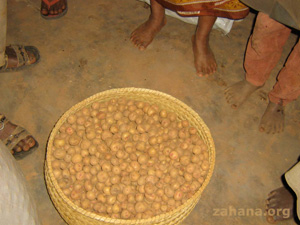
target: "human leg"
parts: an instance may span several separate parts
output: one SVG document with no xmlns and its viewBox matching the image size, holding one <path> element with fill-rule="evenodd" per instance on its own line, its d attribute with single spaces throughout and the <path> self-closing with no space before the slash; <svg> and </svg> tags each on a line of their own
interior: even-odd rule
<svg viewBox="0 0 300 225">
<path fill-rule="evenodd" d="M 6 46 L 6 42 L 7 20 L 7 0 L 4 0 L 0 1 L 0 72 L 7 72 L 18 68 L 19 69 L 24 66 L 33 64 L 37 62 L 39 58 L 39 54 L 36 48 L 29 46 L 23 47 L 15 45 L 16 46 Z"/>
<path fill-rule="evenodd" d="M 155 0 L 150 0 L 151 6 L 151 13 L 148 20 L 144 23 L 140 25 L 137 29 L 133 31 L 130 38 L 134 45 L 140 49 L 141 50 L 143 50 L 147 48 L 147 47 L 152 41 L 156 35 L 166 23 L 165 12 L 165 8 Z"/>
<path fill-rule="evenodd" d="M 299 75 L 300 67 L 299 63 L 300 59 L 300 45 L 299 41 L 298 41 L 287 60 L 287 61 L 284 67 L 280 72 L 278 76 L 278 80 L 269 94 L 269 98 L 270 102 L 261 120 L 260 125 L 260 131 L 270 133 L 278 133 L 283 131 L 284 127 L 284 106 L 290 102 L 297 99 L 300 94 L 300 77 Z"/>
<path fill-rule="evenodd" d="M 269 96 L 270 101 L 275 103 L 278 104 L 282 101 L 282 105 L 284 106 L 288 104 L 290 102 L 295 100 L 299 97 L 300 93 L 300 78 L 299 74 L 300 68 L 300 43 L 298 40 L 298 42 L 294 47 L 290 55 L 287 60 L 286 64 L 280 72 L 278 76 L 278 80 L 275 85 L 273 89 L 270 91 Z"/>
<path fill-rule="evenodd" d="M 0 69 L 4 64 L 5 66 L 5 55 L 6 39 L 7 21 L 7 0 L 1 0 L 0 3 Z"/>
<path fill-rule="evenodd" d="M 265 82 L 268 78 L 272 70 L 276 65 L 281 56 L 282 51 L 283 47 L 287 40 L 291 31 L 290 29 L 268 17 L 266 14 L 260 13 L 258 15 L 253 33 L 250 38 L 247 46 L 244 65 L 246 73 L 246 79 L 231 86 L 225 92 L 227 102 L 234 108 L 239 107 L 254 91 L 263 86 Z"/>
<path fill-rule="evenodd" d="M 215 72 L 217 68 L 217 66 L 215 58 L 213 53 L 209 45 L 209 38 L 211 30 L 215 22 L 217 17 L 213 16 L 200 16 L 199 15 L 197 28 L 192 40 L 193 44 L 194 60 L 196 70 L 198 75 L 200 76 L 209 75 Z"/>
</svg>

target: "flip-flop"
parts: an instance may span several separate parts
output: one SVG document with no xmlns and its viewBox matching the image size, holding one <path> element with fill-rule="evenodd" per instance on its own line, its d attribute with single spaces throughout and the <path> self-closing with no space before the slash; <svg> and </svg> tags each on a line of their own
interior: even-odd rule
<svg viewBox="0 0 300 225">
<path fill-rule="evenodd" d="M 38 148 L 38 143 L 28 131 L 23 128 L 19 126 L 16 126 L 16 127 L 8 137 L 2 141 L 7 147 L 11 152 L 13 155 L 17 160 L 21 159 L 30 154 L 35 150 Z M 32 137 L 32 141 L 31 145 L 33 146 L 29 146 L 29 148 L 26 152 L 23 148 L 20 152 L 15 151 L 15 147 L 16 147 L 18 143 Z M 4 129 L 6 124 L 10 122 L 4 115 L 0 114 L 0 130 Z"/>
<path fill-rule="evenodd" d="M 5 54 L 5 65 L 1 67 L 0 68 L 0 73 L 2 72 L 6 72 L 17 71 L 23 69 L 27 67 L 35 64 L 39 62 L 40 58 L 40 56 L 39 52 L 37 48 L 33 46 L 32 46 L 12 45 L 10 45 L 6 47 Z M 9 68 L 8 67 L 8 61 L 10 56 L 16 57 L 17 61 L 17 65 L 15 67 Z M 34 56 L 36 60 L 34 63 L 31 63 L 28 53 L 29 52 L 33 53 Z"/>
<path fill-rule="evenodd" d="M 65 2 L 66 6 L 65 4 L 65 8 L 61 13 L 54 15 L 49 15 L 51 14 L 45 15 L 41 13 L 43 12 L 40 12 L 41 16 L 45 19 L 47 20 L 58 19 L 65 15 L 67 13 L 68 9 L 67 1 Z M 46 0 L 42 0 L 42 3 L 46 4 L 48 8 L 49 11 L 50 9 L 50 7 L 54 5 L 60 1 L 61 0 L 51 0 L 53 1 Z"/>
</svg>

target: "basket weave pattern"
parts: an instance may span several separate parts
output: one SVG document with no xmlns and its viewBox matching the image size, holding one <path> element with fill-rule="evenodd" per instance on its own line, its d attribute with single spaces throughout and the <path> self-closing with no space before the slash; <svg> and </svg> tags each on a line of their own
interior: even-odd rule
<svg viewBox="0 0 300 225">
<path fill-rule="evenodd" d="M 122 88 L 118 89 L 113 89 L 96 94 L 75 105 L 62 115 L 54 127 L 48 140 L 45 167 L 45 175 L 48 192 L 57 210 L 65 221 L 69 224 L 80 225 L 99 225 L 124 224 L 129 225 L 134 224 L 153 225 L 178 224 L 186 218 L 194 208 L 201 196 L 201 194 L 209 182 L 213 172 L 215 161 L 215 146 L 209 130 L 198 114 L 185 104 L 172 96 L 156 91 L 147 89 L 135 88 Z M 191 126 L 193 126 L 197 129 L 198 133 L 208 147 L 210 167 L 206 178 L 199 190 L 186 202 L 174 210 L 148 219 L 133 220 L 115 219 L 101 216 L 87 211 L 74 204 L 69 198 L 64 195 L 55 178 L 53 172 L 51 165 L 53 158 L 52 153 L 53 145 L 53 141 L 60 128 L 67 118 L 79 110 L 96 102 L 104 102 L 119 98 L 124 98 L 138 101 L 142 101 L 158 105 L 160 108 L 177 114 L 179 120 L 188 120 Z"/>
</svg>

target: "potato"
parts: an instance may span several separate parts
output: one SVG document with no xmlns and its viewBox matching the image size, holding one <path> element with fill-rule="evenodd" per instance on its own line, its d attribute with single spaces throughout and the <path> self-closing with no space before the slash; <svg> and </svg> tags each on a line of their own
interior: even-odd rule
<svg viewBox="0 0 300 225">
<path fill-rule="evenodd" d="M 166 205 L 161 205 L 161 208 L 160 208 L 162 212 L 166 212 L 168 210 L 168 206 Z"/>
<path fill-rule="evenodd" d="M 139 163 L 140 162 L 135 161 L 131 161 L 130 164 L 130 166 L 134 169 L 132 170 L 139 171 L 141 167 Z"/>
<path fill-rule="evenodd" d="M 112 168 L 112 172 L 116 175 L 120 175 L 121 174 L 121 170 L 119 166 L 113 166 Z"/>
<path fill-rule="evenodd" d="M 86 191 L 91 191 L 93 189 L 93 185 L 92 185 L 91 181 L 88 180 L 84 182 L 84 186 Z"/>
<path fill-rule="evenodd" d="M 105 183 L 109 177 L 108 173 L 104 171 L 100 171 L 97 175 L 98 181 L 102 183 Z"/>
<path fill-rule="evenodd" d="M 139 179 L 140 175 L 137 171 L 134 171 L 130 173 L 131 182 L 132 181 L 137 181 Z"/>
<path fill-rule="evenodd" d="M 169 121 L 173 121 L 172 122 L 177 120 L 177 116 L 174 112 L 170 112 L 168 115 L 168 118 L 171 120 Z"/>
<path fill-rule="evenodd" d="M 76 179 L 80 181 L 85 179 L 85 172 L 83 171 L 79 171 L 81 172 L 76 173 Z"/>
<path fill-rule="evenodd" d="M 75 190 L 73 190 L 70 195 L 70 197 L 74 200 L 78 200 L 82 197 L 81 196 L 80 192 L 79 192 Z"/>
<path fill-rule="evenodd" d="M 82 171 L 83 167 L 83 164 L 81 163 L 76 163 L 74 166 L 75 171 L 78 172 Z"/>
<path fill-rule="evenodd" d="M 136 145 L 136 149 L 140 151 L 144 151 L 145 149 L 146 143 L 143 141 L 138 141 Z"/>
<path fill-rule="evenodd" d="M 172 160 L 177 160 L 179 156 L 178 152 L 174 150 L 170 152 L 169 155 Z"/>
<path fill-rule="evenodd" d="M 152 184 L 154 183 L 147 182 L 145 185 L 144 190 L 145 188 L 145 193 L 151 195 L 149 194 L 153 194 L 156 190 L 157 188 Z"/>
<path fill-rule="evenodd" d="M 103 171 L 107 172 L 111 171 L 112 167 L 111 163 L 105 161 L 102 165 L 101 167 Z"/>
<path fill-rule="evenodd" d="M 184 172 L 184 177 L 187 182 L 189 182 L 193 180 L 193 178 L 192 174 L 186 172 L 185 174 Z"/>
<path fill-rule="evenodd" d="M 95 193 L 92 191 L 87 191 L 86 195 L 87 199 L 91 200 L 91 201 L 95 199 L 96 197 Z"/>
<path fill-rule="evenodd" d="M 77 118 L 75 115 L 71 115 L 67 118 L 67 122 L 70 124 L 74 124 L 76 122 Z"/>
<path fill-rule="evenodd" d="M 111 176 L 110 180 L 112 184 L 116 184 L 120 182 L 121 179 L 120 176 L 116 175 L 112 175 L 114 176 Z"/>
<path fill-rule="evenodd" d="M 113 136 L 111 132 L 107 130 L 105 130 L 103 131 L 101 136 L 102 140 L 107 140 L 107 139 L 112 137 Z"/>
<path fill-rule="evenodd" d="M 77 117 L 76 123 L 79 125 L 84 125 L 86 121 L 86 120 L 84 116 L 79 116 L 81 117 Z"/>
<path fill-rule="evenodd" d="M 65 143 L 66 145 L 65 139 L 59 138 L 55 138 L 53 142 L 53 143 L 56 148 L 60 148 L 64 147 Z"/>
<path fill-rule="evenodd" d="M 179 173 L 177 169 L 175 168 L 171 168 L 169 172 L 170 176 L 173 178 L 177 178 Z"/>
<path fill-rule="evenodd" d="M 89 147 L 91 146 L 91 141 L 90 141 L 86 139 L 82 140 L 80 145 L 81 149 L 85 150 L 90 148 Z"/>
<path fill-rule="evenodd" d="M 180 162 L 183 166 L 187 166 L 190 162 L 190 157 L 188 156 L 183 156 L 180 158 Z"/>
<path fill-rule="evenodd" d="M 129 219 L 131 216 L 131 214 L 128 210 L 124 209 L 121 213 L 121 218 L 124 219 Z"/>
<path fill-rule="evenodd" d="M 56 149 L 53 153 L 54 157 L 57 159 L 64 159 L 64 158 L 66 155 L 66 150 L 62 149 Z"/>
<path fill-rule="evenodd" d="M 197 181 L 196 180 L 192 182 L 190 186 L 190 190 L 193 192 L 195 192 L 200 188 L 201 184 Z"/>
<path fill-rule="evenodd" d="M 187 165 L 186 170 L 188 173 L 192 174 L 195 170 L 195 165 L 191 163 Z"/>
<path fill-rule="evenodd" d="M 69 139 L 69 144 L 72 146 L 80 145 L 78 144 L 81 142 L 81 138 L 77 135 L 76 134 L 72 134 Z"/>
<path fill-rule="evenodd" d="M 203 161 L 202 165 L 201 163 L 201 168 L 205 171 L 207 171 L 209 168 L 209 162 L 207 161 Z"/>
<path fill-rule="evenodd" d="M 145 193 L 145 195 L 146 201 L 151 203 L 151 202 L 155 201 L 156 197 L 157 196 L 153 193 L 154 194 L 149 194 Z"/>
<path fill-rule="evenodd" d="M 60 169 L 54 169 L 53 172 L 54 176 L 56 179 L 60 179 L 62 176 L 62 170 Z"/>
<path fill-rule="evenodd" d="M 111 205 L 115 204 L 116 200 L 116 196 L 112 195 L 111 195 L 107 197 L 107 202 L 110 206 Z"/>
<path fill-rule="evenodd" d="M 164 191 L 165 195 L 169 198 L 172 198 L 174 195 L 174 191 L 171 186 L 165 186 Z"/>
<path fill-rule="evenodd" d="M 82 156 L 79 154 L 75 154 L 72 158 L 72 162 L 75 164 L 81 162 L 82 160 Z"/>
<path fill-rule="evenodd" d="M 146 164 L 148 162 L 148 158 L 145 154 L 141 154 L 138 158 L 138 162 L 141 164 Z"/>
<path fill-rule="evenodd" d="M 177 190 L 174 194 L 174 200 L 179 201 L 183 198 L 183 192 L 179 190 Z"/>
<path fill-rule="evenodd" d="M 121 192 L 121 188 L 119 184 L 114 184 L 111 186 L 110 193 L 113 195 L 117 195 Z"/>
<path fill-rule="evenodd" d="M 147 205 L 143 202 L 137 202 L 135 205 L 135 211 L 139 213 L 142 213 L 146 211 L 147 209 Z"/>
</svg>

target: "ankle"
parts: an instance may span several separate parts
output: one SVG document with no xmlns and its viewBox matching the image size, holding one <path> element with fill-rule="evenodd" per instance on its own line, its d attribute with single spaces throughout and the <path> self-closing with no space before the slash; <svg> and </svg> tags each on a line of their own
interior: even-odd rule
<svg viewBox="0 0 300 225">
<path fill-rule="evenodd" d="M 165 16 L 163 12 L 163 14 L 157 14 L 159 13 L 153 14 L 154 13 L 150 14 L 149 19 L 149 21 L 153 22 L 157 24 L 163 24 L 165 20 Z"/>
</svg>

